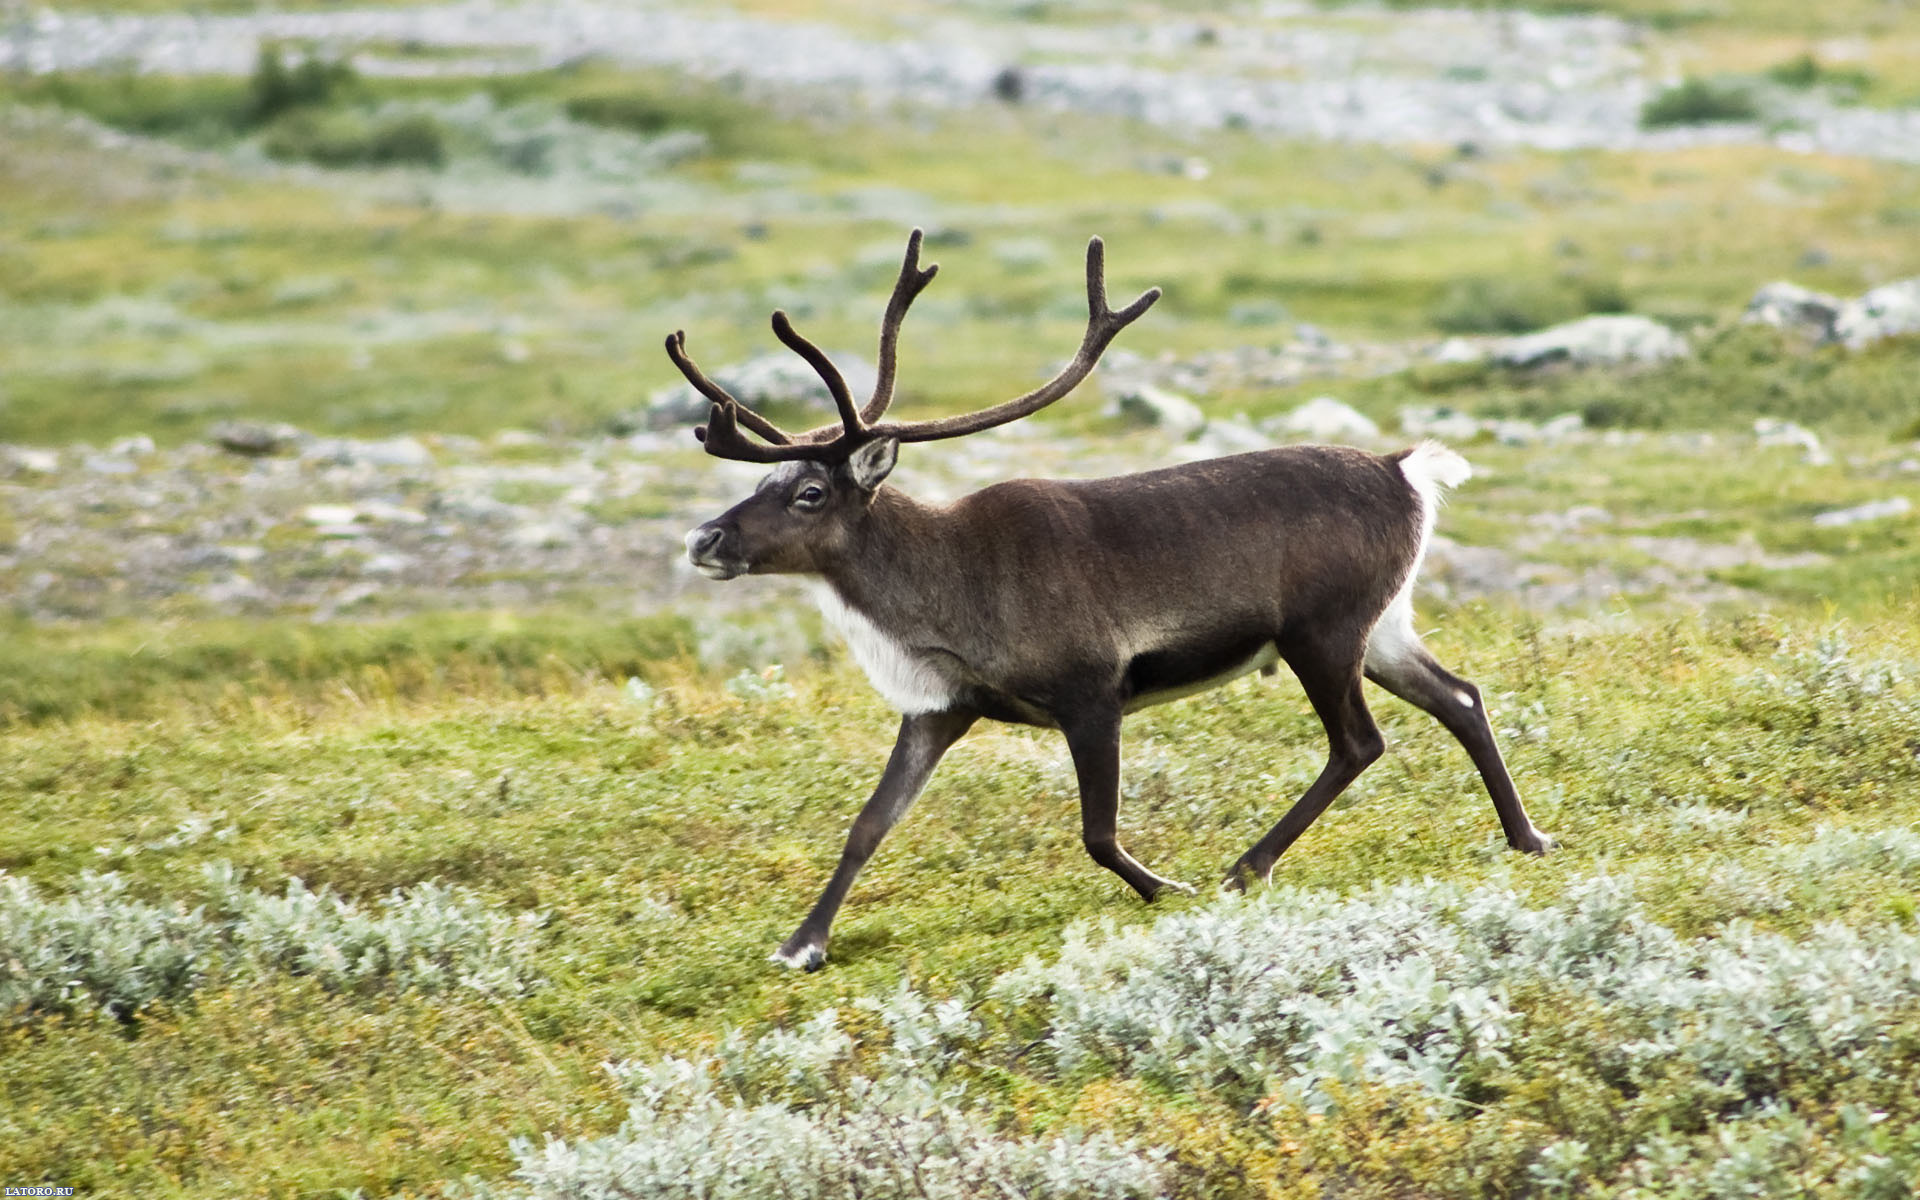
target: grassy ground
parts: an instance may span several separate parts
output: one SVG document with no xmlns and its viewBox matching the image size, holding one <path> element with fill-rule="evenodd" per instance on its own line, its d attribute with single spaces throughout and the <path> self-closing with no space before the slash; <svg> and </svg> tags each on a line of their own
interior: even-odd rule
<svg viewBox="0 0 1920 1200">
<path fill-rule="evenodd" d="M 753 126 L 717 101 L 701 126 L 718 149 L 670 172 L 697 202 L 629 216 L 533 217 L 448 211 L 394 200 L 404 186 L 299 188 L 171 158 L 134 170 L 39 122 L 9 135 L 0 151 L 0 276 L 8 316 L 0 330 L 0 441 L 61 442 L 143 431 L 166 443 L 196 437 L 217 419 L 246 414 L 339 433 L 482 432 L 516 426 L 587 432 L 674 378 L 655 346 L 663 332 L 684 325 L 707 363 L 769 347 L 764 313 L 785 304 L 827 345 L 866 346 L 908 223 L 950 231 L 933 255 L 948 268 L 905 332 L 908 395 L 930 409 L 958 407 L 1024 384 L 1078 337 L 1077 249 L 1091 230 L 1108 238 L 1114 289 L 1158 283 L 1168 296 L 1128 344 L 1146 355 L 1279 338 L 1294 318 L 1346 335 L 1399 337 L 1556 319 L 1620 305 L 1688 325 L 1728 319 L 1761 281 L 1786 277 L 1846 295 L 1920 269 L 1912 233 L 1920 192 L 1915 168 L 1732 147 L 1646 155 L 1513 153 L 1462 159 L 1450 151 L 1273 144 L 1235 133 L 1189 139 L 1068 118 L 1001 113 L 914 127 Z M 624 96 L 658 114 L 659 79 L 592 73 L 496 85 L 506 98 L 564 103 Z M 76 85 L 64 94 L 81 108 L 111 116 L 127 98 Z M 11 84 L 20 100 L 47 100 L 50 84 Z M 1208 164 L 1205 181 L 1178 174 L 1191 159 Z M 669 105 L 663 121 L 694 121 Z"/>
<path fill-rule="evenodd" d="M 792 697 L 736 695 L 670 657 L 644 665 L 656 691 L 639 705 L 591 647 L 556 642 L 539 692 L 512 676 L 465 669 L 474 653 L 434 653 L 443 679 L 381 693 L 368 689 L 362 635 L 200 634 L 200 658 L 223 646 L 234 680 L 267 675 L 291 636 L 308 640 L 310 669 L 295 682 L 210 696 L 149 676 L 103 711 L 16 722 L 5 731 L 3 867 L 57 896 L 90 870 L 118 871 L 138 899 L 205 904 L 200 865 L 227 862 L 268 893 L 293 875 L 364 904 L 431 879 L 471 888 L 492 910 L 546 915 L 533 969 L 546 983 L 526 996 L 424 993 L 387 982 L 333 992 L 296 970 L 205 979 L 123 1023 L 85 1012 L 15 1012 L 7 1024 L 3 1114 L 8 1176 L 140 1196 L 426 1192 L 440 1178 L 503 1171 L 508 1137 L 604 1133 L 620 1115 L 599 1062 L 705 1046 L 726 1026 L 790 1022 L 908 980 L 936 995 L 974 993 L 1030 954 L 1049 955 L 1070 920 L 1147 915 L 1079 850 L 1069 775 L 1057 738 L 992 728 L 965 741 L 865 877 L 837 933 L 831 970 L 805 977 L 770 970 L 762 957 L 805 909 L 889 743 L 891 718 L 845 665 L 801 671 Z M 1884 662 L 1904 682 L 1846 703 L 1794 690 L 1819 683 L 1825 619 L 1767 617 L 1555 632 L 1499 612 L 1466 609 L 1440 619 L 1434 649 L 1484 688 L 1534 816 L 1565 848 L 1541 863 L 1511 862 L 1462 753 L 1422 716 L 1379 698 L 1393 749 L 1282 865 L 1288 884 L 1344 890 L 1383 880 L 1504 881 L 1538 899 L 1600 868 L 1660 881 L 1646 890 L 1657 918 L 1688 934 L 1717 929 L 1725 897 L 1694 890 L 1827 828 L 1913 827 L 1916 762 L 1900 715 L 1913 700 L 1912 595 L 1844 624 L 1843 670 Z M 1317 771 L 1322 743 L 1292 685 L 1250 682 L 1141 716 L 1129 725 L 1128 843 L 1142 859 L 1175 876 L 1208 883 Z M 1912 894 L 1825 881 L 1816 900 L 1750 916 L 1791 932 L 1816 919 L 1911 922 Z M 87 679 L 92 638 L 46 646 L 26 674 Z M 1033 1068 L 1023 1074 L 1058 1107 L 1103 1083 Z M 1204 1092 L 1137 1100 L 1165 1116 L 1225 1102 Z M 1237 1136 L 1266 1145 L 1273 1132 L 1243 1114 Z M 424 624 L 376 635 L 405 642 L 435 636 Z"/>
</svg>

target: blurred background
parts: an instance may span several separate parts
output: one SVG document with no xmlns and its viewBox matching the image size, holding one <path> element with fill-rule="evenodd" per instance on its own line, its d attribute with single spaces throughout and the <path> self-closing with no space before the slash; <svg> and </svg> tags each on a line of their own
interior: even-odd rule
<svg viewBox="0 0 1920 1200">
<path fill-rule="evenodd" d="M 1911 566 L 1900 508 L 1913 488 L 1920 255 L 1920 10 L 1902 1 L 1634 0 L 1539 6 L 958 0 L 902 6 L 852 0 L 746 0 L 731 7 L 665 2 L 39 6 L 8 1 L 0 13 L 0 572 L 11 614 L 29 621 L 280 613 L 324 617 L 556 604 L 628 613 L 727 597 L 676 568 L 679 532 L 753 479 L 750 469 L 702 460 L 685 430 L 701 412 L 658 348 L 679 327 L 698 361 L 783 422 L 812 422 L 825 397 L 765 327 L 780 306 L 860 377 L 908 229 L 919 225 L 945 271 L 906 325 L 900 407 L 922 415 L 991 403 L 1050 373 L 1078 341 L 1084 239 L 1105 236 L 1115 293 L 1160 284 L 1167 298 L 1113 350 L 1096 384 L 1028 428 L 909 456 L 902 483 L 941 495 L 1014 473 L 1111 471 L 1309 437 L 1394 445 L 1426 433 L 1518 451 L 1509 487 L 1480 495 L 1433 567 L 1442 592 L 1578 609 L 1624 594 L 1710 603 L 1758 587 L 1805 599 L 1840 585 L 1809 570 L 1839 538 L 1803 519 L 1784 537 L 1751 495 L 1746 452 L 1765 446 L 1805 487 L 1772 498 L 1799 517 L 1878 503 L 1868 544 Z M 1636 467 L 1575 489 L 1563 461 L 1631 444 Z M 1865 436 L 1872 470 L 1832 473 L 1832 436 Z"/>
</svg>

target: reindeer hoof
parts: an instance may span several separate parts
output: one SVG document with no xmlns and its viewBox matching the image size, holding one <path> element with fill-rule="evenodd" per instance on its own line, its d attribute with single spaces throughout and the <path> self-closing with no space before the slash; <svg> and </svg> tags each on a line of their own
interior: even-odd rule
<svg viewBox="0 0 1920 1200">
<path fill-rule="evenodd" d="M 1532 829 L 1526 836 L 1510 841 L 1510 848 L 1538 856 L 1543 856 L 1555 848 L 1557 844 L 1553 836 L 1537 829 Z"/>
<path fill-rule="evenodd" d="M 1155 899 L 1164 894 L 1171 893 L 1177 893 L 1187 895 L 1197 895 L 1195 887 L 1175 880 L 1162 879 L 1156 886 L 1152 896 L 1148 896 L 1149 900 Z"/>
<path fill-rule="evenodd" d="M 1242 859 L 1229 868 L 1220 883 L 1220 890 L 1237 893 L 1246 893 L 1254 884 L 1263 884 L 1268 881 L 1270 870 L 1266 872 L 1258 871 L 1253 865 Z"/>
<path fill-rule="evenodd" d="M 814 942 L 804 942 L 797 944 L 790 942 L 769 955 L 769 961 L 792 969 L 814 972 L 822 968 L 826 960 L 825 944 Z"/>
</svg>

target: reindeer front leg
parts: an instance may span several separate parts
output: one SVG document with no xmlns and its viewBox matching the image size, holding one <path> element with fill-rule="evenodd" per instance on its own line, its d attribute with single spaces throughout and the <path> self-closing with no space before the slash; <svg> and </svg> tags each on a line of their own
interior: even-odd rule
<svg viewBox="0 0 1920 1200">
<path fill-rule="evenodd" d="M 1158 875 L 1132 858 L 1118 842 L 1117 829 L 1120 783 L 1121 705 L 1116 701 L 1109 704 L 1096 704 L 1056 716 L 1069 745 L 1081 797 L 1084 846 L 1095 862 L 1113 872 L 1149 902 L 1163 889 L 1193 894 L 1193 887 Z"/>
<path fill-rule="evenodd" d="M 826 888 L 794 934 L 770 956 L 771 961 L 810 972 L 824 965 L 830 927 L 853 882 L 884 837 L 917 799 L 944 753 L 977 722 L 977 713 L 949 711 L 904 716 L 894 747 L 880 781 L 852 825 L 843 854 Z"/>
</svg>

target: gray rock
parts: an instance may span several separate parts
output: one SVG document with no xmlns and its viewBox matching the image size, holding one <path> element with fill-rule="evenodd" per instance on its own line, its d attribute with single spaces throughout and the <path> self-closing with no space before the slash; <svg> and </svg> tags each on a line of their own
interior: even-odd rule
<svg viewBox="0 0 1920 1200">
<path fill-rule="evenodd" d="M 1123 419 L 1138 425 L 1160 428 L 1178 438 L 1189 438 L 1208 425 L 1206 416 L 1193 401 L 1177 393 L 1142 381 L 1111 386 L 1111 400 L 1103 410 L 1103 415 Z"/>
<path fill-rule="evenodd" d="M 1788 281 L 1776 281 L 1764 285 L 1755 292 L 1741 318 L 1741 323 L 1773 326 L 1822 342 L 1832 339 L 1835 321 L 1844 303 L 1838 297 L 1814 291 Z"/>
<path fill-rule="evenodd" d="M 1242 420 L 1209 421 L 1204 429 L 1177 449 L 1176 456 L 1186 461 L 1193 461 L 1267 449 L 1273 444 L 1266 436 Z"/>
<path fill-rule="evenodd" d="M 1553 417 L 1541 425 L 1539 429 L 1541 440 L 1550 443 L 1559 443 L 1579 437 L 1587 432 L 1586 423 L 1581 413 L 1569 412 Z"/>
<path fill-rule="evenodd" d="M 1880 286 L 1842 306 L 1833 323 L 1833 338 L 1853 349 L 1859 349 L 1890 337 L 1920 332 L 1920 276 Z"/>
<path fill-rule="evenodd" d="M 1380 430 L 1375 422 L 1350 406 L 1330 396 L 1318 396 L 1269 423 L 1279 431 L 1322 441 L 1368 440 L 1379 437 Z"/>
<path fill-rule="evenodd" d="M 13 471 L 29 474 L 52 475 L 60 470 L 60 454 L 54 450 L 21 446 L 0 447 L 0 456 Z"/>
<path fill-rule="evenodd" d="M 292 425 L 233 421 L 219 423 L 210 432 L 211 439 L 225 451 L 247 457 L 260 457 L 282 453 L 297 443 L 303 435 Z"/>
<path fill-rule="evenodd" d="M 360 441 L 352 439 L 330 439 L 315 441 L 302 450 L 302 458 L 345 466 L 360 466 L 394 468 L 416 468 L 432 466 L 435 458 L 423 443 L 410 436 L 398 436 L 378 441 Z"/>
<path fill-rule="evenodd" d="M 1411 437 L 1432 437 L 1450 441 L 1468 441 L 1478 436 L 1484 427 L 1482 422 L 1469 415 L 1444 406 L 1405 406 L 1400 411 L 1399 418 L 1402 431 Z"/>
<path fill-rule="evenodd" d="M 1494 357 L 1500 364 L 1522 368 L 1533 368 L 1564 361 L 1579 366 L 1597 366 L 1654 363 L 1684 357 L 1690 352 L 1687 340 L 1656 320 L 1637 315 L 1594 315 L 1507 340 L 1496 349 Z"/>
<path fill-rule="evenodd" d="M 1757 418 L 1753 427 L 1757 444 L 1764 447 L 1781 446 L 1801 449 L 1803 462 L 1813 465 L 1824 465 L 1832 462 L 1832 457 L 1816 434 L 1794 422 L 1773 418 Z"/>
<path fill-rule="evenodd" d="M 1831 528 L 1906 515 L 1913 507 L 1906 496 L 1897 496 L 1843 509 L 1825 511 L 1813 517 L 1813 523 L 1816 527 Z"/>
<path fill-rule="evenodd" d="M 1448 338 L 1437 346 L 1432 353 L 1432 361 L 1442 364 L 1465 364 L 1483 362 L 1488 356 L 1487 347 L 1462 337 L 1456 336 Z"/>
<path fill-rule="evenodd" d="M 759 412 L 771 407 L 798 407 L 825 414 L 834 414 L 833 401 L 823 382 L 805 361 L 790 353 L 760 355 L 707 373 L 717 384 L 742 403 Z M 709 402 L 688 383 L 653 392 L 640 423 L 653 430 L 703 422 L 708 414 Z M 873 390 L 877 376 L 874 366 L 856 354 L 835 351 L 828 354 L 847 382 L 856 403 L 863 403 Z"/>
</svg>

